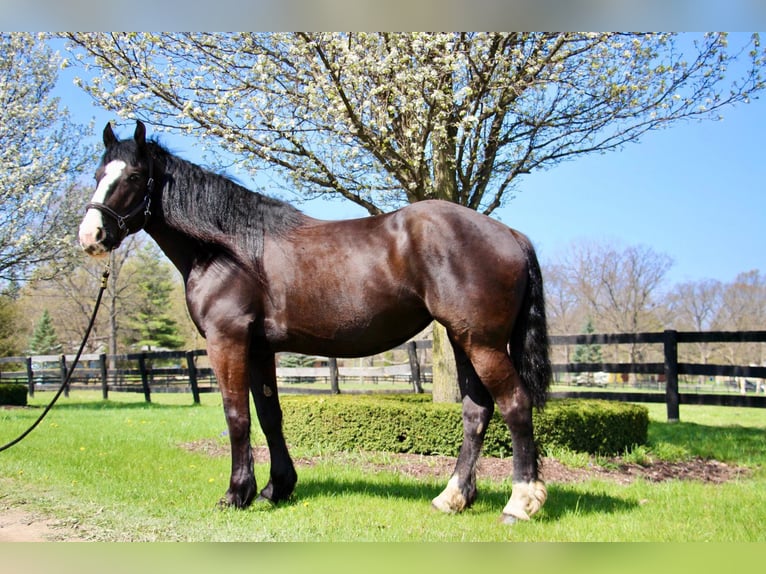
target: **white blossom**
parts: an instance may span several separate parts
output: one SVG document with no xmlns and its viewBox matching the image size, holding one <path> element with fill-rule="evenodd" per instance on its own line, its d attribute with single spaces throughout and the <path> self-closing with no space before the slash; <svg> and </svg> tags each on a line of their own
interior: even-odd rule
<svg viewBox="0 0 766 574">
<path fill-rule="evenodd" d="M 764 88 L 760 70 L 764 56 L 757 37 L 751 40 L 751 66 L 740 84 L 722 78 L 727 64 L 745 49 L 728 51 L 726 34 L 709 34 L 701 39 L 696 54 L 682 54 L 672 34 L 476 33 L 147 34 L 67 33 L 74 61 L 96 69 L 84 87 L 105 106 L 128 115 L 138 115 L 167 128 L 192 132 L 200 128 L 213 137 L 204 139 L 205 145 L 225 147 L 241 156 L 244 169 L 277 168 L 307 197 L 322 193 L 341 195 L 375 213 L 428 197 L 442 197 L 488 213 L 500 205 L 521 175 L 578 154 L 605 151 L 639 139 L 645 132 L 686 117 L 715 118 L 722 109 Z"/>
<path fill-rule="evenodd" d="M 0 33 L 0 280 L 25 278 L 39 264 L 48 260 L 59 259 L 63 250 L 72 244 L 75 226 L 71 216 L 74 205 L 81 209 L 80 199 L 70 194 L 74 181 L 81 176 L 83 165 L 94 160 L 91 151 L 81 146 L 85 129 L 71 125 L 66 110 L 59 109 L 58 102 L 51 94 L 59 66 L 59 59 L 38 36 L 24 33 Z"/>
</svg>

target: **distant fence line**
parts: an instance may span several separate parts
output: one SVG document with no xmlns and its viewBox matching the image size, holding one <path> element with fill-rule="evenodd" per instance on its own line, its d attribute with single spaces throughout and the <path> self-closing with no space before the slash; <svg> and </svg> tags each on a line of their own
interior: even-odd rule
<svg viewBox="0 0 766 574">
<path fill-rule="evenodd" d="M 749 394 L 693 393 L 679 393 L 679 375 L 766 379 L 766 366 L 718 365 L 682 362 L 678 361 L 678 345 L 690 343 L 766 343 L 766 331 L 712 332 L 683 332 L 667 330 L 653 333 L 556 335 L 550 337 L 551 346 L 570 345 L 662 344 L 664 359 L 662 363 L 605 362 L 601 363 L 554 363 L 554 373 L 605 373 L 657 375 L 656 392 L 642 392 L 640 386 L 628 391 L 575 391 L 553 392 L 551 396 L 578 398 L 582 397 L 641 402 L 666 402 L 668 420 L 678 420 L 679 404 L 700 404 L 732 406 L 766 407 L 766 397 Z M 134 353 L 121 355 L 84 355 L 73 377 L 74 384 L 100 385 L 105 399 L 109 392 L 142 392 L 148 402 L 153 388 L 164 391 L 191 392 L 197 404 L 201 394 L 218 390 L 212 368 L 197 365 L 198 358 L 206 356 L 206 350 Z M 396 348 L 406 350 L 409 361 L 404 364 L 379 367 L 339 367 L 336 359 L 328 358 L 326 367 L 278 367 L 277 373 L 278 382 L 288 384 L 303 380 L 318 381 L 329 384 L 329 392 L 338 393 L 340 379 L 389 380 L 409 381 L 414 392 L 423 392 L 422 384 L 430 379 L 430 372 L 418 357 L 418 349 L 431 349 L 431 340 L 411 341 Z M 27 384 L 30 395 L 34 395 L 36 386 L 62 382 L 72 357 L 67 355 L 0 358 L 0 382 L 22 382 Z M 6 371 L 4 365 L 17 364 L 17 369 Z M 54 364 L 54 368 L 41 366 Z"/>
<path fill-rule="evenodd" d="M 71 386 L 100 388 L 104 399 L 108 398 L 109 392 L 142 392 L 146 401 L 151 401 L 152 390 L 167 392 L 192 392 L 194 403 L 199 403 L 201 394 L 218 391 L 217 384 L 212 368 L 198 365 L 198 358 L 207 356 L 206 350 L 160 351 L 112 355 L 102 354 L 83 354 L 64 393 L 67 397 Z M 407 350 L 408 360 L 405 364 L 379 366 L 339 367 L 336 358 L 326 358 L 327 365 L 318 367 L 277 367 L 277 382 L 287 385 L 304 381 L 329 383 L 330 392 L 339 393 L 339 380 L 392 381 L 409 382 L 414 392 L 423 393 L 423 383 L 430 381 L 430 370 L 418 357 L 418 349 L 431 349 L 431 341 L 410 341 L 391 350 Z M 37 355 L 0 358 L 0 383 L 19 383 L 27 385 L 29 395 L 34 396 L 36 390 L 43 390 L 63 384 L 74 355 Z M 10 370 L 5 365 L 15 366 Z"/>
<path fill-rule="evenodd" d="M 729 395 L 717 393 L 679 393 L 679 375 L 753 378 L 766 379 L 766 366 L 722 365 L 678 362 L 678 345 L 689 343 L 766 343 L 766 331 L 710 332 L 681 332 L 673 330 L 661 332 L 629 334 L 591 334 L 550 336 L 551 345 L 663 344 L 664 363 L 561 363 L 552 365 L 554 372 L 569 372 L 643 374 L 656 375 L 664 378 L 665 393 L 575 391 L 551 393 L 555 396 L 577 398 L 583 397 L 640 402 L 665 402 L 667 406 L 668 421 L 679 421 L 679 404 L 695 404 L 729 406 L 766 407 L 766 396 L 742 395 Z"/>
</svg>

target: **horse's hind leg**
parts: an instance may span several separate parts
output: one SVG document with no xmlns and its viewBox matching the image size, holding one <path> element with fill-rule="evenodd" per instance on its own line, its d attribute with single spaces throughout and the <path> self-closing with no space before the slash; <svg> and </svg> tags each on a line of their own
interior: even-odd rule
<svg viewBox="0 0 766 574">
<path fill-rule="evenodd" d="M 444 491 L 432 501 L 434 507 L 444 512 L 458 512 L 470 506 L 476 498 L 476 479 L 475 466 L 481 451 L 485 433 L 493 412 L 493 399 L 482 384 L 468 358 L 461 348 L 453 345 L 457 366 L 459 383 L 462 399 L 462 411 L 464 434 L 459 454 L 454 471 Z"/>
<path fill-rule="evenodd" d="M 259 422 L 266 439 L 270 454 L 270 478 L 265 488 L 261 491 L 259 499 L 264 499 L 275 503 L 288 498 L 293 492 L 297 479 L 297 475 L 286 445 L 282 429 L 282 413 L 277 392 L 275 361 L 274 353 L 265 353 L 255 354 L 251 359 L 251 391 L 254 401 Z"/>
<path fill-rule="evenodd" d="M 538 477 L 537 451 L 533 435 L 532 410 L 532 400 L 509 356 L 505 349 L 479 348 L 471 348 L 469 352 L 470 359 L 478 375 L 494 399 L 503 418 L 511 431 L 513 454 L 513 485 L 512 496 L 503 510 L 503 521 L 511 523 L 519 519 L 527 520 L 542 507 L 548 495 L 544 484 Z"/>
</svg>

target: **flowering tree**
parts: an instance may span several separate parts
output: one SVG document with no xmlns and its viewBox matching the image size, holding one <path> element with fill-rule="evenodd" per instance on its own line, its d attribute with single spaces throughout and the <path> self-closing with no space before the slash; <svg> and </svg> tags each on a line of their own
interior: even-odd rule
<svg viewBox="0 0 766 574">
<path fill-rule="evenodd" d="M 728 105 L 744 101 L 765 86 L 761 74 L 764 57 L 757 35 L 732 51 L 725 34 L 704 34 L 695 44 L 671 34 L 493 33 L 364 33 L 226 34 L 78 33 L 65 35 L 75 59 L 91 71 L 81 85 L 103 106 L 128 117 L 139 117 L 161 128 L 201 133 L 208 144 L 225 148 L 248 169 L 274 168 L 300 194 L 342 196 L 375 214 L 428 198 L 446 199 L 489 214 L 511 196 L 519 176 L 582 154 L 608 151 L 637 140 L 646 132 L 689 118 L 714 118 Z M 739 58 L 748 60 L 740 77 L 731 79 L 726 68 Z"/>
<path fill-rule="evenodd" d="M 59 260 L 61 255 L 73 241 L 71 211 L 66 200 L 66 193 L 91 157 L 80 143 L 85 130 L 70 123 L 67 112 L 59 108 L 59 103 L 51 94 L 57 75 L 57 58 L 40 38 L 24 33 L 1 33 L 0 38 L 0 279 L 12 280 L 24 277 L 43 262 Z"/>
<path fill-rule="evenodd" d="M 716 118 L 721 109 L 764 87 L 760 72 L 764 55 L 755 36 L 748 46 L 729 52 L 726 34 L 705 35 L 685 59 L 673 34 L 462 34 L 326 34 L 129 34 L 67 34 L 76 59 L 95 72 L 81 85 L 104 106 L 129 117 L 138 116 L 160 127 L 201 132 L 211 144 L 225 147 L 251 169 L 274 165 L 303 193 L 343 196 L 375 214 L 429 197 L 450 200 L 489 214 L 503 202 L 520 175 L 584 153 L 602 152 L 639 139 L 643 133 L 683 118 Z M 740 79 L 726 81 L 726 68 L 749 47 L 749 65 Z"/>
</svg>

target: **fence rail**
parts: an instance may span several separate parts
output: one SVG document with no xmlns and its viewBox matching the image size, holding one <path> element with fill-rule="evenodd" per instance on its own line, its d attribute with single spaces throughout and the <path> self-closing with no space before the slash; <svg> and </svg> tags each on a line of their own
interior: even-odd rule
<svg viewBox="0 0 766 574">
<path fill-rule="evenodd" d="M 682 332 L 671 330 L 662 332 L 629 334 L 599 334 L 559 335 L 549 337 L 552 345 L 663 344 L 664 363 L 558 363 L 553 365 L 554 372 L 579 373 L 609 373 L 658 375 L 664 383 L 664 394 L 660 393 L 577 391 L 558 392 L 553 396 L 604 398 L 642 402 L 665 402 L 667 406 L 668 421 L 679 421 L 679 404 L 699 404 L 733 406 L 766 407 L 766 396 L 740 395 L 725 395 L 718 393 L 679 393 L 679 375 L 766 379 L 766 367 L 751 365 L 727 365 L 678 362 L 678 345 L 690 343 L 766 343 L 766 331 L 712 332 Z"/>
<path fill-rule="evenodd" d="M 100 388 L 104 399 L 108 398 L 109 392 L 142 392 L 147 402 L 151 401 L 151 391 L 172 392 L 191 392 L 195 403 L 200 403 L 200 394 L 218 391 L 214 373 L 210 367 L 198 364 L 198 358 L 207 356 L 206 350 L 145 352 L 115 355 L 97 354 L 83 354 L 64 393 L 67 397 L 71 387 Z M 338 366 L 337 359 L 329 358 L 325 367 L 278 367 L 277 381 L 287 385 L 304 381 L 329 383 L 330 392 L 339 392 L 339 381 L 363 379 L 370 382 L 391 381 L 411 383 L 414 392 L 423 392 L 423 383 L 430 381 L 430 370 L 418 359 L 418 350 L 431 348 L 431 341 L 411 341 L 394 349 L 407 351 L 407 364 L 366 367 Z M 27 385 L 29 395 L 34 396 L 36 390 L 47 390 L 63 384 L 74 355 L 38 355 L 34 356 L 0 358 L 0 383 L 19 383 Z"/>
<path fill-rule="evenodd" d="M 601 398 L 642 402 L 666 402 L 668 420 L 679 420 L 679 404 L 700 404 L 733 406 L 766 407 L 766 395 L 679 392 L 679 376 L 700 376 L 757 379 L 766 379 L 766 366 L 707 364 L 678 361 L 678 345 L 692 343 L 766 343 L 766 331 L 722 332 L 682 332 L 668 330 L 654 333 L 555 335 L 550 337 L 551 346 L 662 344 L 663 362 L 649 362 L 553 363 L 554 373 L 612 373 L 656 376 L 653 393 L 648 391 L 645 384 L 637 384 L 629 391 L 582 390 L 553 392 L 551 396 Z M 198 365 L 198 358 L 207 356 L 205 350 L 134 353 L 118 355 L 84 355 L 72 378 L 75 384 L 100 385 L 104 399 L 111 392 L 140 392 L 150 402 L 152 389 L 173 392 L 192 392 L 195 402 L 199 402 L 200 394 L 217 390 L 214 374 L 209 367 Z M 429 372 L 418 356 L 418 350 L 431 348 L 431 341 L 413 341 L 396 348 L 407 350 L 408 362 L 401 365 L 381 367 L 339 367 L 335 359 L 329 358 L 326 367 L 280 367 L 277 371 L 278 380 L 283 384 L 302 380 L 319 380 L 330 383 L 330 392 L 339 392 L 339 380 L 360 378 L 409 381 L 415 392 L 423 392 L 422 383 L 428 380 Z M 44 389 L 62 383 L 73 355 L 50 355 L 44 356 L 0 358 L 0 382 L 20 382 L 28 385 L 30 396 L 39 388 Z"/>
</svg>

